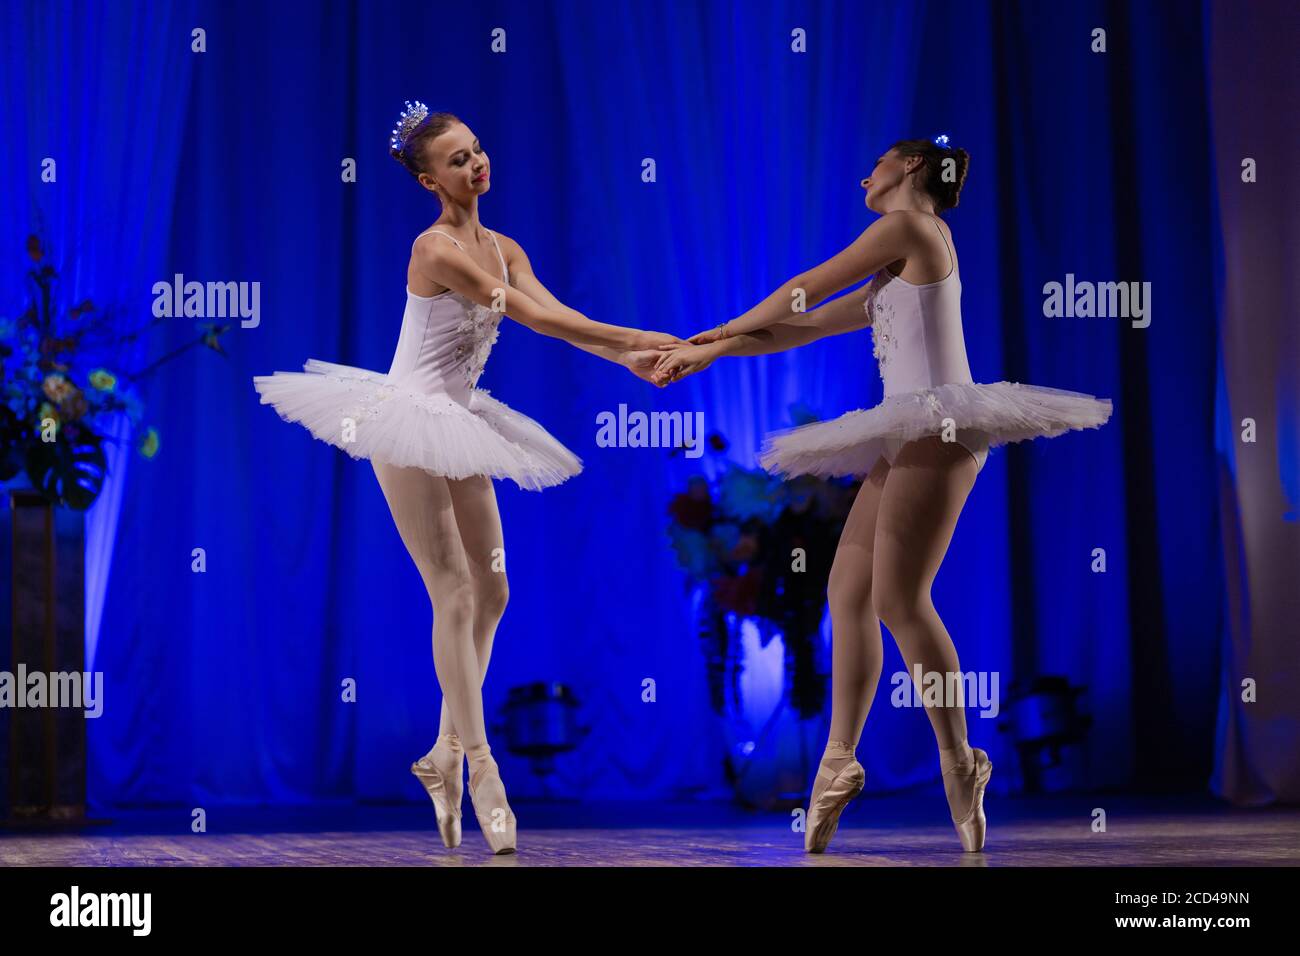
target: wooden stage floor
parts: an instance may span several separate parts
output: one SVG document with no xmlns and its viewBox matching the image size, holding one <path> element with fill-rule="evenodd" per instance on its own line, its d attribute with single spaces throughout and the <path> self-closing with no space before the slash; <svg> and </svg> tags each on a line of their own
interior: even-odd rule
<svg viewBox="0 0 1300 956">
<path fill-rule="evenodd" d="M 189 808 L 119 811 L 107 823 L 63 832 L 0 828 L 0 866 L 27 866 L 723 866 L 838 867 L 851 866 L 1300 866 L 1300 808 L 1232 809 L 1211 798 L 1094 795 L 1029 799 L 988 796 L 989 837 L 983 854 L 963 854 L 939 797 L 863 797 L 852 803 L 827 854 L 807 855 L 786 814 L 747 812 L 727 804 L 523 803 L 514 806 L 520 825 L 518 854 L 492 857 L 473 821 L 467 798 L 464 843 L 454 851 L 441 847 L 429 804 L 327 808 L 208 808 L 208 833 L 191 834 Z M 1090 832 L 1091 814 L 1097 806 L 1107 811 L 1108 833 Z"/>
</svg>

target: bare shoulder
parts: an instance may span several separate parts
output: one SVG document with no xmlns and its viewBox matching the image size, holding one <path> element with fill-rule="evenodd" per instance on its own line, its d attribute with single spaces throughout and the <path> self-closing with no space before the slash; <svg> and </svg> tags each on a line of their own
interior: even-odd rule
<svg viewBox="0 0 1300 956">
<path fill-rule="evenodd" d="M 902 259 L 910 255 L 936 256 L 946 262 L 949 248 L 955 246 L 949 225 L 940 217 L 914 210 L 896 210 L 883 215 L 876 225 L 889 222 L 887 235 L 893 248 L 897 249 Z"/>
<path fill-rule="evenodd" d="M 933 229 L 931 217 L 921 212 L 913 210 L 894 210 L 884 214 L 873 224 L 873 228 L 878 227 L 883 233 L 902 238 L 913 238 L 921 235 L 924 229 Z"/>
<path fill-rule="evenodd" d="M 418 262 L 433 261 L 444 257 L 450 251 L 456 250 L 457 246 L 444 235 L 430 231 L 419 236 L 412 245 L 412 258 Z"/>
</svg>

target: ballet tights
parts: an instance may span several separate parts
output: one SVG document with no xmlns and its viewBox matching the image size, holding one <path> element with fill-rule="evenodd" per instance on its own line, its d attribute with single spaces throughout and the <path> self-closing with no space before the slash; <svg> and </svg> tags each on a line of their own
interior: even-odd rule
<svg viewBox="0 0 1300 956">
<path fill-rule="evenodd" d="M 883 659 L 881 621 L 889 630 L 911 675 L 918 664 L 923 673 L 960 673 L 960 663 L 954 644 L 932 603 L 929 593 L 978 470 L 974 457 L 959 446 L 932 438 L 907 443 L 896 456 L 892 466 L 882 458 L 861 486 L 840 539 L 830 577 L 828 597 L 832 620 L 832 715 L 828 744 L 822 761 L 835 772 L 852 760 L 881 675 Z M 950 706 L 932 706 L 925 708 L 940 749 L 941 771 L 955 765 L 968 770 L 973 759 L 967 739 L 964 705 L 959 701 Z M 963 776 L 949 773 L 943 777 L 950 801 L 960 792 Z M 814 784 L 814 796 L 826 783 Z"/>
<path fill-rule="evenodd" d="M 486 737 L 481 691 L 495 633 L 508 599 L 506 574 L 495 565 L 504 549 L 499 516 L 490 479 L 481 477 L 454 481 L 416 469 L 371 462 L 401 538 L 421 576 L 433 607 L 433 655 L 436 675 L 443 694 L 438 741 L 427 756 L 441 769 L 458 768 L 462 753 L 469 758 L 471 786 L 482 781 L 483 806 L 505 807 L 505 795 L 498 776 L 484 774 L 495 766 Z"/>
</svg>

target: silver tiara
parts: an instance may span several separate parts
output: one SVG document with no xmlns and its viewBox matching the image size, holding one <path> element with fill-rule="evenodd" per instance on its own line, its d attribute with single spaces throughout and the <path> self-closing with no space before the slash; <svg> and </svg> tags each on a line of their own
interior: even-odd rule
<svg viewBox="0 0 1300 956">
<path fill-rule="evenodd" d="M 405 108 L 402 112 L 390 138 L 390 146 L 399 152 L 404 151 L 406 142 L 409 136 L 429 114 L 428 106 L 417 100 L 413 103 L 405 100 Z"/>
</svg>

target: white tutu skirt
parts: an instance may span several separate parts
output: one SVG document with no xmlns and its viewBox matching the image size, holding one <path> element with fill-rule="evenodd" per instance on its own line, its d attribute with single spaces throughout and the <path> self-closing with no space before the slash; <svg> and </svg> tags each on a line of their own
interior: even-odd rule
<svg viewBox="0 0 1300 956">
<path fill-rule="evenodd" d="M 317 438 L 343 450 L 353 457 L 420 469 L 455 480 L 476 475 L 510 479 L 526 490 L 538 490 L 560 483 L 582 471 L 582 461 L 532 419 L 506 406 L 482 389 L 470 389 L 468 402 L 460 402 L 445 394 L 425 394 L 372 370 L 309 359 L 301 372 L 281 372 L 253 378 L 262 404 L 271 404 L 283 419 L 302 424 Z"/>
<path fill-rule="evenodd" d="M 1112 401 L 1077 392 L 1003 381 L 995 383 L 948 384 L 888 397 L 871 409 L 851 411 L 835 419 L 769 433 L 760 452 L 760 462 L 767 471 L 787 477 L 803 474 L 825 476 L 865 476 L 892 445 L 943 432 L 946 426 L 980 431 L 987 437 L 989 447 L 1040 437 L 1054 437 L 1071 430 L 1100 427 L 1111 417 Z"/>
</svg>

